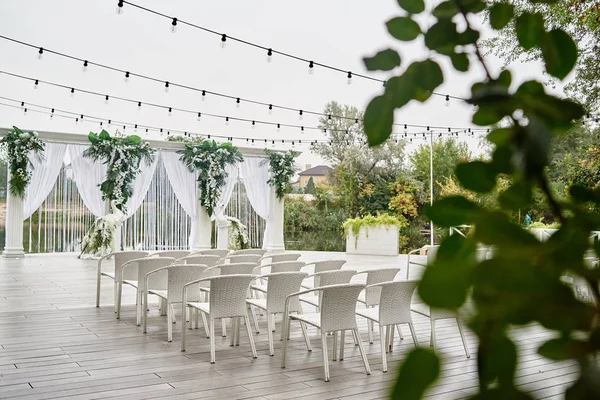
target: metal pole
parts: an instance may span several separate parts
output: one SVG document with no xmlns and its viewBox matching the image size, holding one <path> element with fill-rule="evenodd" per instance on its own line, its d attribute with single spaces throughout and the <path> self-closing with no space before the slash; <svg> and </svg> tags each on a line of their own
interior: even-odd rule
<svg viewBox="0 0 600 400">
<path fill-rule="evenodd" d="M 431 206 L 433 203 L 433 199 L 434 195 L 433 190 L 433 176 L 434 178 L 433 169 L 433 131 L 430 131 L 429 145 L 430 149 L 430 202 Z M 434 228 L 433 221 L 430 221 L 430 240 L 432 247 L 434 244 Z"/>
</svg>

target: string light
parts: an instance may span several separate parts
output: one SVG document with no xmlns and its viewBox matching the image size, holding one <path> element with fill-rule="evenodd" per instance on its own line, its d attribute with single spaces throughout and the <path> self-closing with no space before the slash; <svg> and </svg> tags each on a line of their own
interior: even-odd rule
<svg viewBox="0 0 600 400">
<path fill-rule="evenodd" d="M 55 113 L 54 107 L 51 111 L 50 118 L 52 120 L 54 116 L 54 111 Z"/>
<path fill-rule="evenodd" d="M 124 3 L 123 5 L 123 0 L 119 0 L 121 1 L 118 1 L 117 10 L 116 8 L 117 15 L 121 15 L 123 13 L 123 9 Z"/>
<path fill-rule="evenodd" d="M 270 63 L 272 62 L 272 50 L 270 47 L 267 52 L 267 62 Z"/>
<path fill-rule="evenodd" d="M 349 71 L 347 75 L 347 84 L 352 84 L 352 72 Z"/>
<path fill-rule="evenodd" d="M 128 72 L 125 72 L 124 82 L 127 83 L 129 82 L 130 72 L 126 71 Z"/>
<path fill-rule="evenodd" d="M 39 80 L 36 79 L 34 83 L 34 89 L 38 89 L 39 85 Z"/>
<path fill-rule="evenodd" d="M 110 120 L 108 120 L 108 124 L 107 124 L 109 128 L 110 128 L 112 121 Z"/>
<path fill-rule="evenodd" d="M 109 100 L 109 96 L 107 95 L 106 94 L 105 100 L 105 104 L 108 105 Z"/>
<path fill-rule="evenodd" d="M 303 110 L 299 110 L 299 119 L 302 120 L 303 118 Z"/>
<path fill-rule="evenodd" d="M 229 117 L 226 117 L 225 120 L 225 125 L 229 125 Z"/>
<path fill-rule="evenodd" d="M 172 109 L 173 108 L 169 107 L 168 112 L 168 113 L 169 118 L 172 114 Z"/>
<path fill-rule="evenodd" d="M 165 90 L 164 88 L 165 93 L 168 93 L 169 91 L 169 83 L 167 80 L 165 83 Z"/>
<path fill-rule="evenodd" d="M 252 129 L 255 129 L 255 125 L 256 125 L 254 120 L 253 122 L 252 120 Z"/>
<path fill-rule="evenodd" d="M 331 114 L 328 115 L 328 120 L 331 120 L 332 118 Z"/>
<path fill-rule="evenodd" d="M 205 101 L 206 93 L 206 91 L 204 90 L 202 90 L 202 101 Z"/>
<path fill-rule="evenodd" d="M 171 32 L 174 33 L 177 31 L 177 18 L 173 18 L 172 20 L 171 27 Z"/>
<path fill-rule="evenodd" d="M 137 132 L 138 126 L 139 125 L 135 124 L 134 131 Z"/>
<path fill-rule="evenodd" d="M 70 93 L 71 97 L 74 97 L 75 91 L 74 87 L 73 89 L 72 87 Z"/>
<path fill-rule="evenodd" d="M 201 114 L 202 113 L 198 112 L 197 119 L 197 121 L 201 121 Z"/>
<path fill-rule="evenodd" d="M 220 47 L 224 49 L 226 46 L 227 36 L 226 34 L 222 34 L 221 38 L 221 42 Z"/>
<path fill-rule="evenodd" d="M 40 60 L 44 59 L 43 58 L 44 49 L 41 46 L 38 51 L 38 56 L 36 57 Z"/>
<path fill-rule="evenodd" d="M 236 101 L 236 108 L 240 108 L 240 98 L 238 97 Z"/>
<path fill-rule="evenodd" d="M 280 125 L 278 122 L 277 127 L 277 132 L 280 132 Z"/>
<path fill-rule="evenodd" d="M 304 132 L 304 126 L 302 126 L 301 129 L 301 134 L 305 133 Z"/>
<path fill-rule="evenodd" d="M 448 107 L 450 103 L 450 99 L 449 95 L 446 95 L 445 98 L 445 106 Z"/>
<path fill-rule="evenodd" d="M 359 120 L 358 122 L 358 118 L 355 119 L 355 124 L 358 124 Z"/>
<path fill-rule="evenodd" d="M 309 64 L 309 68 L 308 73 L 312 75 L 314 72 L 314 65 L 313 61 L 310 61 Z"/>
<path fill-rule="evenodd" d="M 140 102 L 138 102 L 138 111 L 140 111 L 142 106 L 142 103 Z"/>
<path fill-rule="evenodd" d="M 271 115 L 272 115 L 273 107 L 273 105 L 271 104 L 269 104 L 269 109 L 268 114 Z"/>
</svg>

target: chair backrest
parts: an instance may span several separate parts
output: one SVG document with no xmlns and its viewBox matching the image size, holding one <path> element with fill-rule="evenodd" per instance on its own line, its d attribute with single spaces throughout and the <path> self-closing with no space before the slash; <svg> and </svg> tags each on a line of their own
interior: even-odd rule
<svg viewBox="0 0 600 400">
<path fill-rule="evenodd" d="M 115 273 L 115 280 L 120 281 L 121 277 L 121 273 L 120 273 L 122 265 L 129 261 L 137 259 L 146 257 L 149 253 L 145 251 L 122 251 L 114 253 Z M 125 272 L 123 278 L 127 280 L 133 280 L 137 279 L 137 266 L 130 266 Z"/>
<path fill-rule="evenodd" d="M 426 246 L 427 250 L 427 265 L 432 265 L 435 260 L 439 247 L 439 245 L 435 245 L 431 246 Z"/>
<path fill-rule="evenodd" d="M 221 259 L 218 264 L 237 263 L 246 263 L 251 262 L 256 264 L 257 266 L 261 256 L 259 255 L 250 254 L 246 255 L 231 255 L 221 258 Z"/>
<path fill-rule="evenodd" d="M 262 258 L 265 259 L 270 260 L 270 263 L 273 263 L 287 261 L 297 261 L 301 256 L 301 254 L 297 253 L 279 253 L 281 254 L 277 254 L 267 255 Z"/>
<path fill-rule="evenodd" d="M 188 283 L 195 280 L 201 279 L 207 276 L 206 271 L 209 267 L 205 265 L 197 264 L 174 264 L 167 268 L 168 281 L 167 288 L 167 297 L 169 302 L 174 303 L 181 302 L 183 293 L 183 287 Z M 200 301 L 200 295 L 199 284 L 188 286 L 186 301 Z"/>
<path fill-rule="evenodd" d="M 191 254 L 192 253 L 188 250 L 167 250 L 163 251 L 159 251 L 151 253 L 147 256 L 152 257 L 168 257 L 177 259 L 185 257 Z"/>
<path fill-rule="evenodd" d="M 410 310 L 412 295 L 419 281 L 402 281 L 386 282 L 378 284 L 381 293 L 379 305 L 379 322 L 383 325 L 406 323 L 412 322 Z"/>
<path fill-rule="evenodd" d="M 359 294 L 366 287 L 362 284 L 344 284 L 342 285 L 323 286 L 321 292 L 321 304 L 320 309 L 321 325 L 321 329 L 326 332 L 341 330 L 357 329 L 356 318 L 356 305 Z"/>
<path fill-rule="evenodd" d="M 221 258 L 220 256 L 216 255 L 202 255 L 196 254 L 198 255 L 190 255 L 177 260 L 178 263 L 193 264 L 201 264 L 206 265 L 210 267 L 215 266 Z"/>
<path fill-rule="evenodd" d="M 334 270 L 332 271 L 326 271 L 320 272 L 315 274 L 315 287 L 343 284 L 349 284 L 352 278 L 357 272 L 353 270 Z"/>
<path fill-rule="evenodd" d="M 278 273 L 268 274 L 267 287 L 267 313 L 283 313 L 285 310 L 286 297 L 293 293 L 300 291 L 302 281 L 306 278 L 307 274 L 303 272 L 282 272 Z M 299 302 L 299 297 L 296 296 L 291 299 L 289 311 L 300 311 Z"/>
<path fill-rule="evenodd" d="M 194 252 L 190 255 L 216 255 L 222 258 L 223 257 L 227 256 L 230 252 L 230 250 L 226 249 L 207 249 L 195 252 Z"/>
<path fill-rule="evenodd" d="M 216 269 L 220 270 L 220 276 L 226 275 L 243 274 L 253 274 L 254 270 L 257 266 L 257 263 L 247 262 L 244 263 L 237 263 L 223 264 L 215 266 L 215 270 Z"/>
<path fill-rule="evenodd" d="M 148 257 L 143 259 L 138 259 L 138 290 L 142 291 L 146 290 L 146 274 L 156 269 L 171 265 L 175 260 L 175 258 L 169 257 Z M 167 281 L 168 283 L 167 270 L 151 275 L 148 284 L 148 289 L 162 290 L 167 289 Z"/>
<path fill-rule="evenodd" d="M 314 273 L 318 273 L 328 271 L 336 270 L 340 270 L 342 267 L 346 262 L 346 260 L 323 260 L 325 261 L 320 261 L 314 262 L 315 267 L 314 269 Z"/>
<path fill-rule="evenodd" d="M 242 274 L 237 275 L 231 275 L 214 277 L 210 278 L 210 317 L 217 318 L 238 317 L 247 315 L 246 300 L 249 287 L 251 282 L 255 277 L 254 275 Z"/>
<path fill-rule="evenodd" d="M 254 248 L 250 249 L 245 249 L 232 251 L 230 254 L 233 255 L 248 255 L 248 254 L 264 256 L 265 252 L 267 251 L 263 249 Z"/>
<path fill-rule="evenodd" d="M 381 287 L 376 286 L 374 287 L 370 287 L 368 286 L 384 282 L 393 281 L 396 275 L 399 273 L 400 269 L 398 268 L 383 268 L 379 269 L 370 270 L 366 272 L 367 276 L 366 283 L 367 286 L 365 290 L 365 300 L 367 307 L 371 307 L 379 304 L 380 299 Z"/>
<path fill-rule="evenodd" d="M 261 268 L 270 267 L 270 273 L 291 272 L 298 272 L 301 268 L 305 266 L 305 263 L 301 261 L 283 261 L 279 262 L 276 262 L 268 264 L 262 265 Z"/>
</svg>

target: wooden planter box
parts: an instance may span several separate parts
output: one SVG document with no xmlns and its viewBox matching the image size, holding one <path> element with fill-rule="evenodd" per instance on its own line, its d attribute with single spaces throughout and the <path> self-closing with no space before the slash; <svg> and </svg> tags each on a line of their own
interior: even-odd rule
<svg viewBox="0 0 600 400">
<path fill-rule="evenodd" d="M 384 255 L 395 256 L 399 254 L 399 236 L 398 229 L 394 226 L 387 227 L 383 226 L 379 227 L 361 227 L 357 238 L 351 231 L 348 235 L 346 241 L 346 254 L 352 254 L 375 255 Z"/>
</svg>

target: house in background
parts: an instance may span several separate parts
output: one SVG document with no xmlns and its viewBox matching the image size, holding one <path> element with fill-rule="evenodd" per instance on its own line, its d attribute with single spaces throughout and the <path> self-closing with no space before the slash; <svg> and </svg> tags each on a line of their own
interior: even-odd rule
<svg viewBox="0 0 600 400">
<path fill-rule="evenodd" d="M 331 167 L 324 165 L 319 165 L 312 168 L 310 164 L 306 164 L 306 169 L 298 174 L 299 178 L 298 182 L 296 182 L 297 187 L 303 188 L 307 185 L 309 180 L 312 178 L 315 185 L 317 185 L 327 180 L 328 176 L 333 170 Z"/>
</svg>

